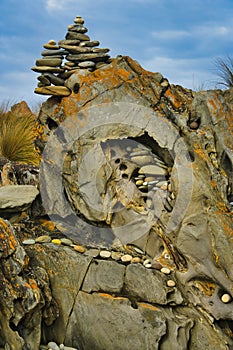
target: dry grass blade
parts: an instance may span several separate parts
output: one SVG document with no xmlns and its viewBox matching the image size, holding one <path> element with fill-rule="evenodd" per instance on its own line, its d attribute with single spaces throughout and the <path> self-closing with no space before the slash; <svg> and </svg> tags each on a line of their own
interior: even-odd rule
<svg viewBox="0 0 233 350">
<path fill-rule="evenodd" d="M 226 56 L 226 58 L 218 58 L 215 60 L 216 74 L 220 79 L 220 81 L 216 84 L 225 86 L 227 88 L 231 88 L 233 85 L 233 58 L 229 56 Z"/>
<path fill-rule="evenodd" d="M 14 161 L 31 164 L 38 164 L 38 159 L 34 148 L 33 135 L 34 117 L 32 113 L 27 113 L 23 115 L 18 115 L 18 113 L 12 110 L 7 112 L 5 106 L 0 106 L 0 157 L 4 157 L 10 160 L 10 161 Z"/>
</svg>

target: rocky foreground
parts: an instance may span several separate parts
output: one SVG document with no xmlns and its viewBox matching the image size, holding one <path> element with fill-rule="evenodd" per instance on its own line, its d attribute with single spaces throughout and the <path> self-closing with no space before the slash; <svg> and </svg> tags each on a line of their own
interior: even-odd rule
<svg viewBox="0 0 233 350">
<path fill-rule="evenodd" d="M 1 287 L 0 348 L 16 350 L 27 349 L 83 349 L 87 350 L 168 349 L 232 349 L 233 345 L 233 273 L 232 269 L 233 227 L 232 218 L 233 184 L 233 117 L 232 90 L 222 91 L 218 90 L 194 92 L 171 84 L 161 74 L 146 71 L 130 57 L 119 57 L 93 71 L 78 69 L 64 82 L 71 92 L 67 97 L 53 96 L 42 105 L 35 127 L 35 141 L 42 158 L 40 168 L 1 160 L 0 235 L 0 279 Z"/>
</svg>

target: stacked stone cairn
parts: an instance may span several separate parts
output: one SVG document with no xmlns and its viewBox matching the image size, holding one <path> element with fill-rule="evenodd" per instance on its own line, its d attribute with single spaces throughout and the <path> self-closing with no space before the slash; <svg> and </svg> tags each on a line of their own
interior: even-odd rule
<svg viewBox="0 0 233 350">
<path fill-rule="evenodd" d="M 38 78 L 39 82 L 37 87 L 34 91 L 35 93 L 44 95 L 67 96 L 71 95 L 71 90 L 65 86 L 65 81 L 76 71 L 82 69 L 90 71 L 97 69 L 106 64 L 110 63 L 110 56 L 106 53 L 110 52 L 108 48 L 102 48 L 96 47 L 100 44 L 98 40 L 91 41 L 89 36 L 85 33 L 89 30 L 84 25 L 84 21 L 82 17 L 78 16 L 74 19 L 74 24 L 69 25 L 67 33 L 64 40 L 60 40 L 57 45 L 55 40 L 51 40 L 46 44 L 42 46 L 46 49 L 40 54 L 44 56 L 36 61 L 36 65 L 31 68 L 34 71 L 41 74 Z M 65 58 L 66 62 L 62 62 Z"/>
</svg>

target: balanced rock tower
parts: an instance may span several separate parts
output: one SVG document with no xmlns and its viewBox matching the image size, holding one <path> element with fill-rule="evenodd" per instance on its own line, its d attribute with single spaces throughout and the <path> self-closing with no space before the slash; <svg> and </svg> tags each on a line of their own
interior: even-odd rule
<svg viewBox="0 0 233 350">
<path fill-rule="evenodd" d="M 108 48 L 99 48 L 99 41 L 95 40 L 91 41 L 90 37 L 86 34 L 88 30 L 84 25 L 84 19 L 80 16 L 76 16 L 74 20 L 74 24 L 70 24 L 67 29 L 68 30 L 64 39 L 59 41 L 58 44 L 54 40 L 50 40 L 42 46 L 46 49 L 41 53 L 42 58 L 36 60 L 36 65 L 31 68 L 34 71 L 40 74 L 37 79 L 39 80 L 37 87 L 34 91 L 35 93 L 44 95 L 67 96 L 71 95 L 71 91 L 65 84 L 65 82 L 75 71 L 84 69 L 90 71 L 97 69 L 106 64 L 111 63 L 110 56 L 106 53 L 110 52 Z"/>
</svg>

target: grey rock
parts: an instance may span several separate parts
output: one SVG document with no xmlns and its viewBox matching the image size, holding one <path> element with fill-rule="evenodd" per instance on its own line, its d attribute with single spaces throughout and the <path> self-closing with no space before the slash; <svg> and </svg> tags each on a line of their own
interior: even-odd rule
<svg viewBox="0 0 233 350">
<path fill-rule="evenodd" d="M 56 67 L 46 66 L 34 66 L 30 69 L 32 70 L 39 73 L 51 72 L 56 73 L 60 73 L 64 72 L 64 69 Z"/>
<path fill-rule="evenodd" d="M 90 37 L 88 35 L 75 32 L 71 31 L 68 31 L 65 37 L 66 40 L 75 40 L 86 41 L 90 41 Z"/>
<path fill-rule="evenodd" d="M 41 55 L 44 56 L 63 56 L 68 54 L 68 51 L 64 50 L 46 50 L 42 51 Z"/>
<path fill-rule="evenodd" d="M 36 65 L 39 66 L 47 66 L 56 67 L 61 65 L 62 61 L 62 59 L 60 58 L 47 57 L 40 59 L 36 60 Z"/>
<path fill-rule="evenodd" d="M 60 45 L 79 45 L 80 41 L 80 40 L 75 39 L 77 40 L 68 40 L 62 39 L 64 40 L 61 40 L 57 43 Z"/>
<path fill-rule="evenodd" d="M 54 342 L 50 342 L 49 341 L 48 346 L 51 350 L 60 350 L 59 346 Z"/>
<path fill-rule="evenodd" d="M 14 211 L 23 210 L 29 207 L 39 193 L 38 189 L 34 186 L 30 185 L 16 185 L 12 186 L 4 186 L 0 188 L 0 210 L 5 210 Z"/>
<path fill-rule="evenodd" d="M 107 60 L 109 57 L 109 55 L 103 54 L 94 53 L 90 52 L 92 53 L 74 54 L 70 54 L 66 56 L 66 59 L 72 61 L 95 61 L 93 62 L 103 61 Z"/>
<path fill-rule="evenodd" d="M 60 86 L 64 85 L 64 80 L 58 77 L 51 73 L 44 73 L 44 77 L 47 78 L 50 82 L 51 83 L 55 85 Z"/>
<path fill-rule="evenodd" d="M 80 43 L 80 46 L 90 47 L 94 47 L 99 45 L 100 43 L 99 41 L 95 40 L 93 41 L 85 41 Z"/>
<path fill-rule="evenodd" d="M 90 266 L 84 280 L 82 288 L 83 291 L 88 293 L 96 291 L 104 291 L 110 293 L 121 293 L 123 287 L 124 281 L 125 266 L 119 264 L 113 261 L 99 261 L 95 260 Z"/>
<path fill-rule="evenodd" d="M 81 25 L 76 25 L 73 24 L 69 25 L 67 29 L 69 30 L 67 31 L 73 31 L 78 33 L 82 33 L 83 34 L 87 32 L 88 30 L 87 28 Z"/>
<path fill-rule="evenodd" d="M 95 67 L 95 63 L 91 61 L 83 61 L 85 62 L 81 62 L 77 65 L 81 68 L 91 68 Z"/>
</svg>

